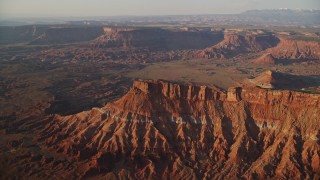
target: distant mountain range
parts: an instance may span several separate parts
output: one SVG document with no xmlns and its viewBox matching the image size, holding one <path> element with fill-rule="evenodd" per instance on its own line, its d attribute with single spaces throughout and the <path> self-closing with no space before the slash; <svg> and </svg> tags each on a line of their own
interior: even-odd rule
<svg viewBox="0 0 320 180">
<path fill-rule="evenodd" d="M 242 13 L 243 14 L 271 14 L 269 13 L 284 14 L 282 15 L 287 14 L 320 14 L 320 10 L 310 9 L 293 9 L 281 8 L 279 9 L 271 9 L 255 10 L 249 10 Z"/>
<path fill-rule="evenodd" d="M 176 15 L 154 16 L 110 16 L 88 17 L 83 17 L 39 18 L 40 17 L 32 18 L 12 18 L 10 19 L 0 18 L 0 26 L 15 26 L 35 24 L 73 24 L 92 25 L 116 23 L 118 25 L 138 24 L 141 25 L 146 24 L 150 25 L 160 23 L 164 24 L 177 25 L 210 25 L 255 25 L 262 26 L 260 25 L 273 26 L 292 26 L 320 27 L 320 10 L 291 9 L 282 8 L 280 9 L 254 10 L 249 10 L 239 14 L 213 14 L 215 13 L 204 15 Z"/>
<path fill-rule="evenodd" d="M 259 10 L 250 10 L 243 13 L 241 15 L 242 18 L 252 20 L 249 22 L 255 22 L 259 23 L 260 21 L 264 21 L 264 23 L 268 23 L 272 25 L 282 25 L 280 24 L 288 25 L 313 26 L 311 25 L 319 26 L 320 24 L 320 10 L 312 10 L 292 9 L 288 9 L 285 8 L 281 9 Z"/>
</svg>

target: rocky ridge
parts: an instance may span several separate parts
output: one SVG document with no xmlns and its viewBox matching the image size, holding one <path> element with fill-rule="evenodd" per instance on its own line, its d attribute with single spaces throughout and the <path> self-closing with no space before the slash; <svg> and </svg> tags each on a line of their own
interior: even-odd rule
<svg viewBox="0 0 320 180">
<path fill-rule="evenodd" d="M 101 27 L 53 27 L 46 29 L 43 33 L 31 41 L 30 44 L 34 45 L 53 44 L 59 44 L 74 43 L 92 40 L 102 35 L 103 33 L 103 28 Z"/>
<path fill-rule="evenodd" d="M 234 33 L 225 33 L 223 41 L 211 47 L 201 50 L 196 53 L 196 56 L 199 57 L 207 59 L 225 58 L 229 58 L 233 57 L 242 53 L 257 52 L 273 47 L 279 42 L 278 38 L 271 34 L 249 35 L 242 35 Z"/>
<path fill-rule="evenodd" d="M 284 60 L 297 60 L 301 61 L 306 60 L 319 60 L 320 58 L 320 42 L 316 41 L 295 40 L 282 37 L 278 45 L 272 48 L 267 49 L 262 56 L 261 56 L 255 60 L 254 61 L 255 64 L 266 65 L 274 65 L 275 63 L 279 63 L 283 61 Z"/>
<path fill-rule="evenodd" d="M 276 57 L 275 59 L 271 53 L 266 53 L 268 54 L 264 54 L 252 62 L 255 64 L 260 65 L 267 65 L 272 66 L 276 64 Z"/>
<path fill-rule="evenodd" d="M 206 47 L 211 46 L 217 43 L 223 39 L 223 33 L 219 31 L 215 32 L 207 31 L 189 31 L 169 30 L 157 28 L 134 29 L 114 28 L 105 28 L 105 34 L 92 41 L 92 46 L 102 48 L 110 48 L 114 47 L 121 48 L 139 48 L 160 49 L 164 50 L 193 49 L 201 49 Z"/>
<path fill-rule="evenodd" d="M 242 86 L 247 87 L 258 87 L 266 89 L 284 89 L 301 90 L 305 88 L 312 87 L 317 87 L 319 83 L 318 84 L 318 79 L 311 76 L 302 76 L 284 73 L 275 71 L 268 70 L 264 72 L 263 72 L 258 76 L 254 78 L 245 79 L 242 84 Z"/>
<path fill-rule="evenodd" d="M 267 52 L 271 53 L 274 58 L 279 59 L 290 59 L 294 60 L 298 59 L 303 60 L 309 60 L 320 59 L 320 42 L 315 41 L 311 41 L 295 40 L 284 38 L 280 38 L 280 42 L 276 47 L 268 49 Z"/>
<path fill-rule="evenodd" d="M 315 179 L 319 178 L 320 174 L 319 158 L 320 154 L 320 123 L 320 95 L 310 94 L 285 90 L 272 90 L 256 88 L 242 88 L 238 87 L 230 88 L 225 92 L 214 87 L 180 84 L 161 81 L 146 81 L 136 80 L 126 95 L 102 108 L 95 108 L 91 110 L 68 116 L 61 116 L 55 115 L 52 119 L 40 133 L 39 140 L 44 143 L 52 150 L 68 156 L 82 164 L 81 169 L 78 173 L 78 177 L 98 177 L 127 179 L 146 178 L 158 179 L 167 178 L 182 178 L 186 179 L 223 178 L 289 178 L 298 179 L 302 178 Z"/>
</svg>

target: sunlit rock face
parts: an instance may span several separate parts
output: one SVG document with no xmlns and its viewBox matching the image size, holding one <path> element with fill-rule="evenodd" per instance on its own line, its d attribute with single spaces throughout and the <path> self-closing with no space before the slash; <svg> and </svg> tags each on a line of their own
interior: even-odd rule
<svg viewBox="0 0 320 180">
<path fill-rule="evenodd" d="M 225 92 L 213 87 L 174 83 L 162 81 L 152 81 L 136 80 L 128 93 L 118 100 L 103 107 L 68 116 L 54 116 L 40 134 L 39 140 L 52 150 L 65 155 L 82 164 L 81 169 L 77 172 L 79 177 L 98 177 L 128 179 L 147 178 L 155 179 L 168 178 L 200 179 L 207 178 L 244 178 L 248 179 L 257 178 L 306 178 L 310 179 L 320 177 L 319 157 L 320 147 L 319 142 L 320 130 L 320 96 L 285 90 L 275 90 L 256 88 L 230 88 Z"/>
<path fill-rule="evenodd" d="M 276 46 L 279 41 L 279 39 L 271 34 L 248 35 L 241 35 L 233 33 L 225 33 L 224 36 L 224 40 L 213 46 L 207 48 L 203 50 L 198 51 L 195 55 L 197 57 L 208 59 L 212 59 L 231 58 L 238 55 L 243 53 L 256 52 L 262 51 L 272 47 Z"/>
</svg>

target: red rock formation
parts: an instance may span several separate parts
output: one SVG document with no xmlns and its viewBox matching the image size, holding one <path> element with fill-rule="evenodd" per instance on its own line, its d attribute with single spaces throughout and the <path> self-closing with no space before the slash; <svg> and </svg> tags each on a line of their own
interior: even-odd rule
<svg viewBox="0 0 320 180">
<path fill-rule="evenodd" d="M 284 38 L 280 38 L 280 42 L 276 47 L 268 49 L 267 52 L 272 54 L 273 57 L 277 59 L 290 59 L 297 60 L 295 59 L 304 60 L 311 60 L 320 59 L 320 42 L 315 41 L 311 41 L 295 40 Z"/>
<path fill-rule="evenodd" d="M 286 80 L 282 79 L 279 80 L 277 76 L 275 78 L 275 72 L 269 70 L 262 73 L 262 74 L 258 76 L 253 79 L 247 79 L 245 80 L 245 84 L 250 86 L 251 85 L 257 86 L 262 88 L 266 88 L 269 89 L 274 88 L 274 85 L 279 83 L 280 85 L 281 81 L 285 81 Z"/>
<path fill-rule="evenodd" d="M 271 55 L 273 54 L 268 53 L 266 54 L 264 54 L 260 57 L 253 61 L 254 64 L 261 65 L 267 65 L 271 66 L 275 65 L 276 61 L 276 59 Z"/>
<path fill-rule="evenodd" d="M 275 88 L 282 89 L 295 89 L 297 90 L 304 87 L 308 87 L 317 86 L 315 85 L 318 80 L 311 77 L 305 76 L 301 76 L 272 71 L 271 70 L 267 70 L 256 77 L 252 79 L 245 79 L 243 83 L 244 86 L 256 86 L 262 88 L 271 89 Z"/>
<path fill-rule="evenodd" d="M 246 35 L 230 34 L 226 33 L 223 41 L 213 46 L 197 52 L 195 56 L 208 59 L 215 58 L 228 58 L 233 57 L 242 53 L 254 52 L 258 52 L 274 46 L 278 43 L 278 39 L 275 36 L 271 35 Z"/>
<path fill-rule="evenodd" d="M 254 61 L 255 64 L 273 65 L 277 62 L 281 62 L 281 60 L 319 60 L 320 58 L 320 42 L 314 41 L 292 40 L 293 39 L 284 38 L 280 38 L 280 43 L 275 47 L 266 50 L 266 54 L 263 55 Z"/>
<path fill-rule="evenodd" d="M 127 94 L 118 100 L 103 107 L 64 117 L 54 116 L 42 131 L 39 140 L 44 142 L 52 150 L 65 155 L 80 163 L 81 167 L 76 170 L 76 177 L 94 177 L 138 179 L 146 178 L 157 179 L 165 178 L 174 179 L 233 178 L 264 179 L 268 178 L 317 179 L 320 175 L 319 155 L 320 149 L 319 139 L 320 135 L 320 95 L 290 91 L 270 90 L 255 88 L 230 88 L 227 93 L 213 87 L 176 84 L 162 81 L 135 81 L 132 87 Z"/>
</svg>

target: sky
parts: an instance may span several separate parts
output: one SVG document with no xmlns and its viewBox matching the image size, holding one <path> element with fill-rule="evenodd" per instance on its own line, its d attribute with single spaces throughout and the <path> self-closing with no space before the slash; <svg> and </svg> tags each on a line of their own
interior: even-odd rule
<svg viewBox="0 0 320 180">
<path fill-rule="evenodd" d="M 252 9 L 276 9 L 280 8 L 301 9 L 320 9 L 320 0 L 0 0 L 0 16 L 3 17 L 77 17 L 100 16 L 111 16 L 134 15 L 174 15 L 209 14 L 230 14 L 243 12 Z"/>
</svg>

